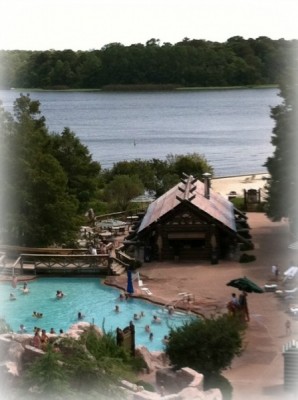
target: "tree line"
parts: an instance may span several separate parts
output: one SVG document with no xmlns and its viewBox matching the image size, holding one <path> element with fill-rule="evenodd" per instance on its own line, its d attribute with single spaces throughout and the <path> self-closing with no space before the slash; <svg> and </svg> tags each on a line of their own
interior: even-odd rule
<svg viewBox="0 0 298 400">
<path fill-rule="evenodd" d="M 159 39 L 149 39 L 145 45 L 138 43 L 126 46 L 120 43 L 110 43 L 98 50 L 94 49 L 89 51 L 74 51 L 69 49 L 61 51 L 54 50 L 40 51 L 0 51 L 0 88 L 7 88 L 82 89 L 117 89 L 129 86 L 152 89 L 156 86 L 160 89 L 164 84 L 166 89 L 181 87 L 215 87 L 272 84 L 277 84 L 285 68 L 290 55 L 297 50 L 298 40 L 286 40 L 282 39 L 274 40 L 264 36 L 247 40 L 240 36 L 235 36 L 222 43 L 203 40 L 185 38 L 181 41 L 174 44 L 168 43 L 160 44 Z"/>
</svg>

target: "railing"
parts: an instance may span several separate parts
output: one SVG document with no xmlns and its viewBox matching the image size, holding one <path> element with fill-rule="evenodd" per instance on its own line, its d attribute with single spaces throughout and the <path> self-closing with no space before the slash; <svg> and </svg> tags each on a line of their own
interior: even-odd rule
<svg viewBox="0 0 298 400">
<path fill-rule="evenodd" d="M 60 271 L 67 272 L 81 272 L 86 271 L 99 272 L 104 269 L 110 270 L 111 259 L 108 254 L 92 255 L 88 254 L 80 255 L 76 254 L 70 255 L 62 255 L 58 254 L 54 255 L 50 254 L 20 254 L 20 261 L 21 269 L 22 273 L 26 267 L 26 265 L 33 265 L 35 272 L 39 271 L 48 272 L 52 271 L 56 272 Z"/>
</svg>

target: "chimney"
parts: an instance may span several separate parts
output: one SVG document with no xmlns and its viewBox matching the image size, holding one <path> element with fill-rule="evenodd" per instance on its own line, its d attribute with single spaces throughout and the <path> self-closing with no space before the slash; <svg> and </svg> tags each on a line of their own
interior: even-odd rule
<svg viewBox="0 0 298 400">
<path fill-rule="evenodd" d="M 211 174 L 207 172 L 203 174 L 202 175 L 204 179 L 204 194 L 205 198 L 209 199 L 210 197 L 210 182 Z"/>
</svg>

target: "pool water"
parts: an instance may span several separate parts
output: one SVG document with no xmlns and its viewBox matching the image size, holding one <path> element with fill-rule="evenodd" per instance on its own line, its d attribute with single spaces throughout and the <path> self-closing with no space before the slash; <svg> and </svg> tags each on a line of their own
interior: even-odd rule
<svg viewBox="0 0 298 400">
<path fill-rule="evenodd" d="M 79 311 L 85 316 L 84 321 L 93 323 L 106 331 L 114 331 L 118 326 L 122 329 L 127 326 L 135 313 L 140 314 L 143 310 L 144 316 L 134 322 L 136 335 L 136 345 L 144 345 L 151 351 L 162 350 L 164 347 L 162 343 L 163 336 L 168 334 L 170 327 L 177 327 L 195 317 L 181 312 L 175 312 L 170 316 L 163 307 L 140 299 L 130 299 L 121 301 L 119 298 L 120 290 L 103 285 L 98 278 L 39 278 L 33 281 L 28 281 L 29 294 L 23 294 L 23 282 L 18 282 L 17 288 L 12 288 L 11 282 L 1 282 L 0 301 L 0 317 L 5 319 L 14 332 L 18 331 L 20 324 L 24 324 L 28 333 L 33 332 L 35 325 L 49 332 L 52 327 L 58 333 L 60 328 L 67 332 L 71 325 L 78 322 L 77 315 Z M 145 330 L 145 325 L 150 325 L 154 340 L 149 341 L 149 335 Z M 162 324 L 152 324 L 153 315 L 159 315 Z M 66 295 L 61 299 L 56 299 L 56 290 L 60 290 Z M 33 311 L 44 313 L 42 318 L 32 317 Z M 12 301 L 8 298 L 11 292 L 15 295 L 16 300 Z M 120 309 L 119 313 L 114 312 L 116 304 Z"/>
</svg>

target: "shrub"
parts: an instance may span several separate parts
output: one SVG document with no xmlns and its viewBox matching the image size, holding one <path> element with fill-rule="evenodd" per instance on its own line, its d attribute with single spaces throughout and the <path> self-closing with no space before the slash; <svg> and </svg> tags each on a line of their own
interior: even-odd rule
<svg viewBox="0 0 298 400">
<path fill-rule="evenodd" d="M 239 261 L 239 263 L 248 263 L 256 260 L 256 257 L 254 255 L 246 254 L 248 253 L 244 253 L 240 256 Z"/>
<path fill-rule="evenodd" d="M 170 328 L 169 341 L 166 347 L 166 352 L 169 357 L 172 364 L 178 369 L 187 366 L 201 373 L 205 376 L 209 376 L 218 374 L 223 370 L 229 367 L 234 357 L 241 354 L 242 348 L 242 335 L 244 328 L 243 323 L 236 318 L 231 317 L 227 315 L 223 315 L 216 318 L 214 317 L 202 320 L 196 319 L 177 328 Z"/>
<path fill-rule="evenodd" d="M 246 243 L 241 243 L 240 247 L 240 251 L 245 251 L 254 250 L 254 244 L 251 242 L 244 242 Z"/>
</svg>

